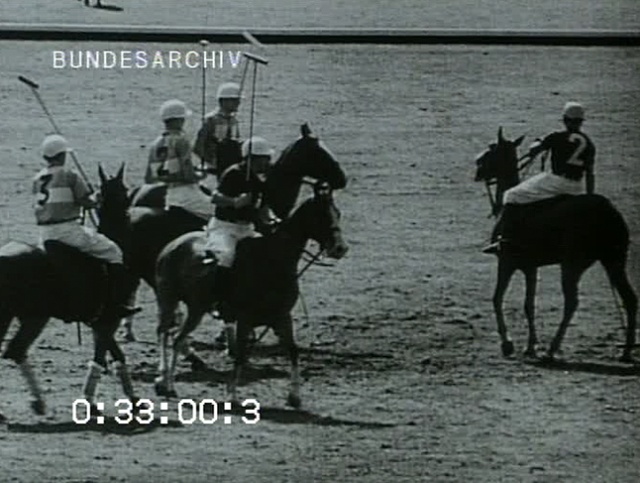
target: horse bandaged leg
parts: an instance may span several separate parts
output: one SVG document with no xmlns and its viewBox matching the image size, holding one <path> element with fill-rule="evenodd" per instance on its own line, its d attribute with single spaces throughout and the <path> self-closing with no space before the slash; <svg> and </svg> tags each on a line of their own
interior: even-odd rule
<svg viewBox="0 0 640 483">
<path fill-rule="evenodd" d="M 92 405 L 94 404 L 95 397 L 97 386 L 101 378 L 104 368 L 100 365 L 93 361 L 90 361 L 88 365 L 88 370 L 83 387 L 83 394 L 85 399 Z"/>
<path fill-rule="evenodd" d="M 119 361 L 115 361 L 113 365 L 115 370 L 116 375 L 120 381 L 124 392 L 127 397 L 131 400 L 135 400 L 136 398 L 131 377 L 126 364 Z"/>
<path fill-rule="evenodd" d="M 35 400 L 32 403 L 32 408 L 37 414 L 41 415 L 45 413 L 45 404 L 43 399 L 41 390 L 34 372 L 29 362 L 25 359 L 19 363 L 20 371 L 27 384 L 31 394 Z"/>
</svg>

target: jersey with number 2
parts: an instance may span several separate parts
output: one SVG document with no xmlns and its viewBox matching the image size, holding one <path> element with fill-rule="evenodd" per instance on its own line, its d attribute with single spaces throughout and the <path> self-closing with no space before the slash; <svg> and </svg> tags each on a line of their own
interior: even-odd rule
<svg viewBox="0 0 640 483">
<path fill-rule="evenodd" d="M 542 142 L 543 149 L 551 149 L 551 164 L 553 173 L 573 180 L 581 180 L 585 172 L 592 169 L 595 159 L 595 147 L 591 140 L 583 132 L 575 132 L 561 131 L 549 134 Z"/>
</svg>

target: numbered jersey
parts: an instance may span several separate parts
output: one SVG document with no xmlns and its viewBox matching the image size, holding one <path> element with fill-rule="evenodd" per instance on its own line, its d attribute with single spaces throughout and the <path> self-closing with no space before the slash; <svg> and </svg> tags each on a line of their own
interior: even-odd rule
<svg viewBox="0 0 640 483">
<path fill-rule="evenodd" d="M 592 142 L 584 133 L 576 132 L 561 131 L 550 134 L 542 141 L 542 148 L 551 150 L 551 163 L 553 173 L 572 180 L 581 180 L 585 172 L 593 168 L 595 157 L 595 148 Z"/>
<path fill-rule="evenodd" d="M 38 173 L 35 177 L 33 183 L 34 205 L 36 220 L 38 225 L 56 224 L 77 219 L 80 215 L 80 211 L 84 201 L 89 199 L 90 189 L 78 174 L 61 166 L 49 166 Z"/>
<path fill-rule="evenodd" d="M 145 176 L 145 183 L 166 182 L 175 183 L 179 184 L 184 183 L 191 183 L 195 181 L 195 177 L 193 168 L 190 157 L 190 143 L 183 132 L 166 131 L 156 139 L 150 149 L 149 154 L 147 170 Z"/>
</svg>

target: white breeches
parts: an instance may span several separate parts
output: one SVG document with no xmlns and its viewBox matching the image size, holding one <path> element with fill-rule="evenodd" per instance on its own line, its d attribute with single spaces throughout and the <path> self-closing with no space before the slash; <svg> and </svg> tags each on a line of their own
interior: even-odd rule
<svg viewBox="0 0 640 483">
<path fill-rule="evenodd" d="M 166 203 L 167 208 L 172 206 L 179 207 L 208 221 L 214 215 L 214 206 L 211 201 L 200 189 L 197 183 L 192 184 L 178 185 L 169 185 L 167 190 Z"/>
<path fill-rule="evenodd" d="M 244 224 L 227 222 L 212 218 L 209 223 L 207 229 L 207 241 L 206 248 L 215 254 L 218 260 L 218 265 L 230 268 L 233 264 L 235 257 L 237 243 L 244 238 L 261 236 L 256 232 L 253 224 L 249 223 Z"/>
<path fill-rule="evenodd" d="M 40 235 L 41 243 L 47 240 L 56 240 L 74 247 L 87 254 L 113 264 L 119 264 L 123 263 L 123 258 L 121 250 L 116 243 L 105 236 L 88 227 L 83 226 L 77 221 L 70 221 L 64 223 L 49 225 L 40 225 Z"/>
<path fill-rule="evenodd" d="M 503 204 L 525 204 L 546 199 L 563 194 L 576 195 L 584 193 L 584 186 L 582 181 L 571 180 L 561 176 L 548 172 L 542 172 L 527 179 L 521 183 L 505 191 L 503 198 Z"/>
</svg>

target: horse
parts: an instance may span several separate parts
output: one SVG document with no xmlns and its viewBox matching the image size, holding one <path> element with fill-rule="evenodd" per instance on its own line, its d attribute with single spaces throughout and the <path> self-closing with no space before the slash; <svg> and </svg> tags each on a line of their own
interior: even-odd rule
<svg viewBox="0 0 640 483">
<path fill-rule="evenodd" d="M 53 317 L 69 322 L 76 321 L 85 323 L 91 327 L 94 344 L 93 359 L 89 364 L 89 370 L 82 392 L 88 401 L 92 401 L 101 374 L 107 367 L 106 353 L 110 353 L 125 394 L 134 404 L 138 400 L 126 364 L 125 356 L 114 338 L 119 322 L 117 314 L 107 308 L 107 271 L 105 263 L 72 247 L 57 241 L 45 241 L 42 247 L 18 241 L 11 241 L 0 248 L 0 342 L 4 337 L 13 319 L 18 318 L 20 325 L 16 333 L 10 341 L 2 357 L 13 361 L 18 365 L 33 398 L 31 405 L 33 412 L 41 415 L 45 413 L 45 402 L 40 385 L 27 356 L 29 348 L 41 333 L 49 319 Z M 101 188 L 103 207 L 111 204 L 111 193 L 104 184 Z"/>
<path fill-rule="evenodd" d="M 287 403 L 296 408 L 301 404 L 299 392 L 298 351 L 293 335 L 293 323 L 290 313 L 298 298 L 298 283 L 297 266 L 308 239 L 315 239 L 330 258 L 341 259 L 349 249 L 341 236 L 340 213 L 334 204 L 331 187 L 319 181 L 314 188 L 314 195 L 305 201 L 271 233 L 261 237 L 245 239 L 239 242 L 233 270 L 232 304 L 236 318 L 236 335 L 234 373 L 229 388 L 231 399 L 236 402 L 236 390 L 247 355 L 248 336 L 255 327 L 265 325 L 272 328 L 289 356 L 291 368 L 291 384 Z M 177 353 L 189 334 L 195 329 L 203 317 L 216 303 L 217 296 L 215 288 L 216 264 L 203 265 L 203 247 L 206 241 L 205 234 L 196 232 L 186 234 L 169 243 L 159 255 L 156 274 L 157 298 L 160 318 L 158 331 L 163 334 L 161 361 L 162 372 L 156 381 L 156 392 L 160 395 L 176 396 L 174 380 Z M 174 313 L 180 301 L 187 305 L 187 318 L 174 337 L 171 361 L 167 360 L 168 333 L 176 324 Z"/>
<path fill-rule="evenodd" d="M 629 241 L 629 230 L 623 217 L 606 197 L 595 194 L 560 196 L 520 206 L 521 216 L 511 242 L 498 252 L 498 276 L 493 297 L 493 303 L 503 355 L 507 357 L 513 354 L 514 346 L 506 328 L 502 307 L 503 299 L 511 278 L 517 269 L 523 272 L 526 284 L 524 309 L 528 325 L 528 342 L 524 353 L 526 357 L 536 357 L 537 338 L 534 319 L 535 315 L 534 301 L 536 288 L 538 267 L 559 264 L 561 269 L 561 280 L 564 299 L 564 311 L 559 327 L 548 349 L 545 359 L 551 361 L 559 349 L 571 319 L 578 306 L 578 284 L 583 273 L 597 261 L 601 263 L 613 288 L 617 291 L 623 303 L 627 321 L 626 340 L 621 362 L 633 362 L 631 352 L 635 345 L 638 299 L 627 277 L 626 266 Z M 493 144 L 476 158 L 476 181 L 485 181 L 488 187 L 495 179 L 497 195 L 497 203 L 501 203 L 501 194 L 519 182 L 519 173 L 517 149 L 524 136 L 513 141 L 504 139 L 501 127 L 498 132 L 498 142 Z"/>
<path fill-rule="evenodd" d="M 301 136 L 285 148 L 271 167 L 266 182 L 265 193 L 266 201 L 276 216 L 283 219 L 288 216 L 298 197 L 305 177 L 327 182 L 334 191 L 346 187 L 347 181 L 345 173 L 332 153 L 321 140 L 313 134 L 308 124 L 300 125 Z M 203 222 L 175 211 L 174 214 L 163 212 L 166 194 L 166 184 L 151 184 L 132 189 L 130 194 L 131 202 L 129 236 L 131 240 L 130 249 L 127 254 L 130 264 L 137 275 L 148 283 L 151 287 L 155 286 L 154 272 L 156 259 L 160 251 L 168 242 L 185 233 L 200 229 Z M 132 317 L 122 321 L 126 340 L 135 340 L 132 327 Z"/>
</svg>

